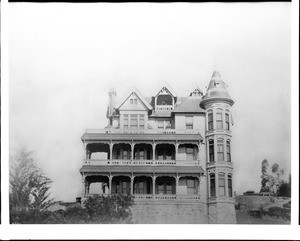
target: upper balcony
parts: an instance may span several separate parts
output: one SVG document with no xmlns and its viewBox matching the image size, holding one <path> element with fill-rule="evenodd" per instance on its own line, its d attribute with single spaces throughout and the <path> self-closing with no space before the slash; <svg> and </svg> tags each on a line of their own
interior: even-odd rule
<svg viewBox="0 0 300 241">
<path fill-rule="evenodd" d="M 200 166 L 200 160 L 144 160 L 138 159 L 140 160 L 133 159 L 135 160 L 121 159 L 111 159 L 113 160 L 105 159 L 84 159 L 83 161 L 83 165 L 102 166 L 110 165 L 111 166 L 122 166 L 126 165 L 145 166 L 195 166 Z"/>
<path fill-rule="evenodd" d="M 104 129 L 87 129 L 85 130 L 85 134 L 170 134 L 168 135 L 176 134 L 180 135 L 185 134 L 189 134 L 200 135 L 200 131 L 199 130 L 181 129 L 121 129 L 111 128 L 108 128 Z M 200 138 L 202 139 L 201 135 Z"/>
</svg>

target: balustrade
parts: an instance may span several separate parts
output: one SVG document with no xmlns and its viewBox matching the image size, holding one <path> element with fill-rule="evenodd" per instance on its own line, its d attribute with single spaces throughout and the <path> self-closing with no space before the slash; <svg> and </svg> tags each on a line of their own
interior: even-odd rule
<svg viewBox="0 0 300 241">
<path fill-rule="evenodd" d="M 200 164 L 200 160 L 142 160 L 118 159 L 114 159 L 110 160 L 106 159 L 84 159 L 83 161 L 83 165 L 101 165 L 99 166 L 106 165 L 140 165 L 145 166 L 143 165 L 158 166 L 172 166 L 176 165 L 181 166 L 199 166 Z"/>
<path fill-rule="evenodd" d="M 198 195 L 188 195 L 164 194 L 155 194 L 157 195 L 149 194 L 133 194 L 133 197 L 135 201 L 148 201 L 152 200 L 153 201 L 166 200 L 182 201 L 199 201 L 201 197 Z M 86 200 L 87 198 L 96 194 L 85 194 L 82 196 L 82 200 Z M 111 195 L 108 194 L 97 194 L 100 195 L 104 196 L 106 197 Z"/>
</svg>

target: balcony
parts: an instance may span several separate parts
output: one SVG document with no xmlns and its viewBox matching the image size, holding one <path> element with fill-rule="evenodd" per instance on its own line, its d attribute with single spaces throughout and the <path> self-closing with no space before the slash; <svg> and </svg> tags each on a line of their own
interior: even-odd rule
<svg viewBox="0 0 300 241">
<path fill-rule="evenodd" d="M 84 159 L 83 161 L 83 165 L 89 165 L 104 166 L 108 165 L 113 166 L 133 165 L 140 166 L 200 166 L 200 160 L 149 160 L 128 160 L 114 159 L 110 161 L 111 160 L 103 159 Z"/>
<path fill-rule="evenodd" d="M 150 194 L 133 194 L 134 201 L 137 203 L 140 202 L 147 202 L 145 201 L 158 202 L 170 201 L 181 202 L 199 202 L 201 198 L 199 195 L 186 195 L 166 194 L 158 194 L 154 195 Z M 81 197 L 83 201 L 87 199 L 90 196 L 96 195 L 94 194 L 85 194 Z M 110 194 L 100 194 L 98 195 L 102 195 L 106 197 L 110 196 Z"/>
<path fill-rule="evenodd" d="M 172 111 L 174 109 L 173 105 L 157 105 L 155 109 L 157 111 Z"/>
<path fill-rule="evenodd" d="M 105 129 L 86 129 L 85 132 L 87 134 L 200 134 L 200 130 L 196 130 L 178 129 L 120 129 L 112 128 L 109 128 Z"/>
</svg>

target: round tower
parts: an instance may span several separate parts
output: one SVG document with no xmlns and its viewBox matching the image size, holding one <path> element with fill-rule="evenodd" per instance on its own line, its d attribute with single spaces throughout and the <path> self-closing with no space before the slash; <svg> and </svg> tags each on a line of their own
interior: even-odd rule
<svg viewBox="0 0 300 241">
<path fill-rule="evenodd" d="M 205 109 L 206 113 L 205 141 L 206 145 L 206 172 L 208 187 L 207 199 L 208 207 L 208 215 L 210 223 L 236 223 L 236 218 L 235 214 L 233 190 L 232 182 L 233 178 L 233 165 L 231 155 L 232 121 L 230 109 L 234 102 L 231 98 L 227 90 L 226 84 L 222 80 L 219 72 L 214 71 L 210 82 L 206 92 L 200 104 L 201 108 Z"/>
</svg>

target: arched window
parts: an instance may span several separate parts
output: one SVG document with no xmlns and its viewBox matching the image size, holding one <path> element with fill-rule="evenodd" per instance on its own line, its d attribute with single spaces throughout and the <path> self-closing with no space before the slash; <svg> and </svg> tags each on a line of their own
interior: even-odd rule
<svg viewBox="0 0 300 241">
<path fill-rule="evenodd" d="M 214 140 L 209 140 L 209 162 L 214 162 Z"/>
<path fill-rule="evenodd" d="M 229 197 L 232 197 L 232 177 L 229 173 L 228 178 L 228 193 Z"/>
<path fill-rule="evenodd" d="M 212 111 L 209 111 L 208 114 L 208 130 L 212 130 L 213 128 L 213 115 Z"/>
<path fill-rule="evenodd" d="M 216 119 L 217 129 L 223 129 L 223 123 L 222 112 L 217 112 L 216 115 Z"/>
<path fill-rule="evenodd" d="M 217 140 L 217 147 L 218 161 L 224 161 L 224 153 L 223 140 Z"/>
<path fill-rule="evenodd" d="M 225 174 L 223 173 L 219 173 L 218 180 L 219 178 L 219 196 L 225 196 Z"/>
<path fill-rule="evenodd" d="M 226 130 L 230 130 L 229 119 L 229 114 L 227 113 L 225 113 L 225 128 Z"/>
<path fill-rule="evenodd" d="M 210 195 L 211 197 L 215 197 L 216 196 L 215 187 L 215 174 L 210 174 Z"/>
<path fill-rule="evenodd" d="M 227 141 L 226 143 L 227 149 L 226 147 L 227 153 L 227 161 L 230 162 L 231 162 L 231 154 L 230 141 Z"/>
</svg>

